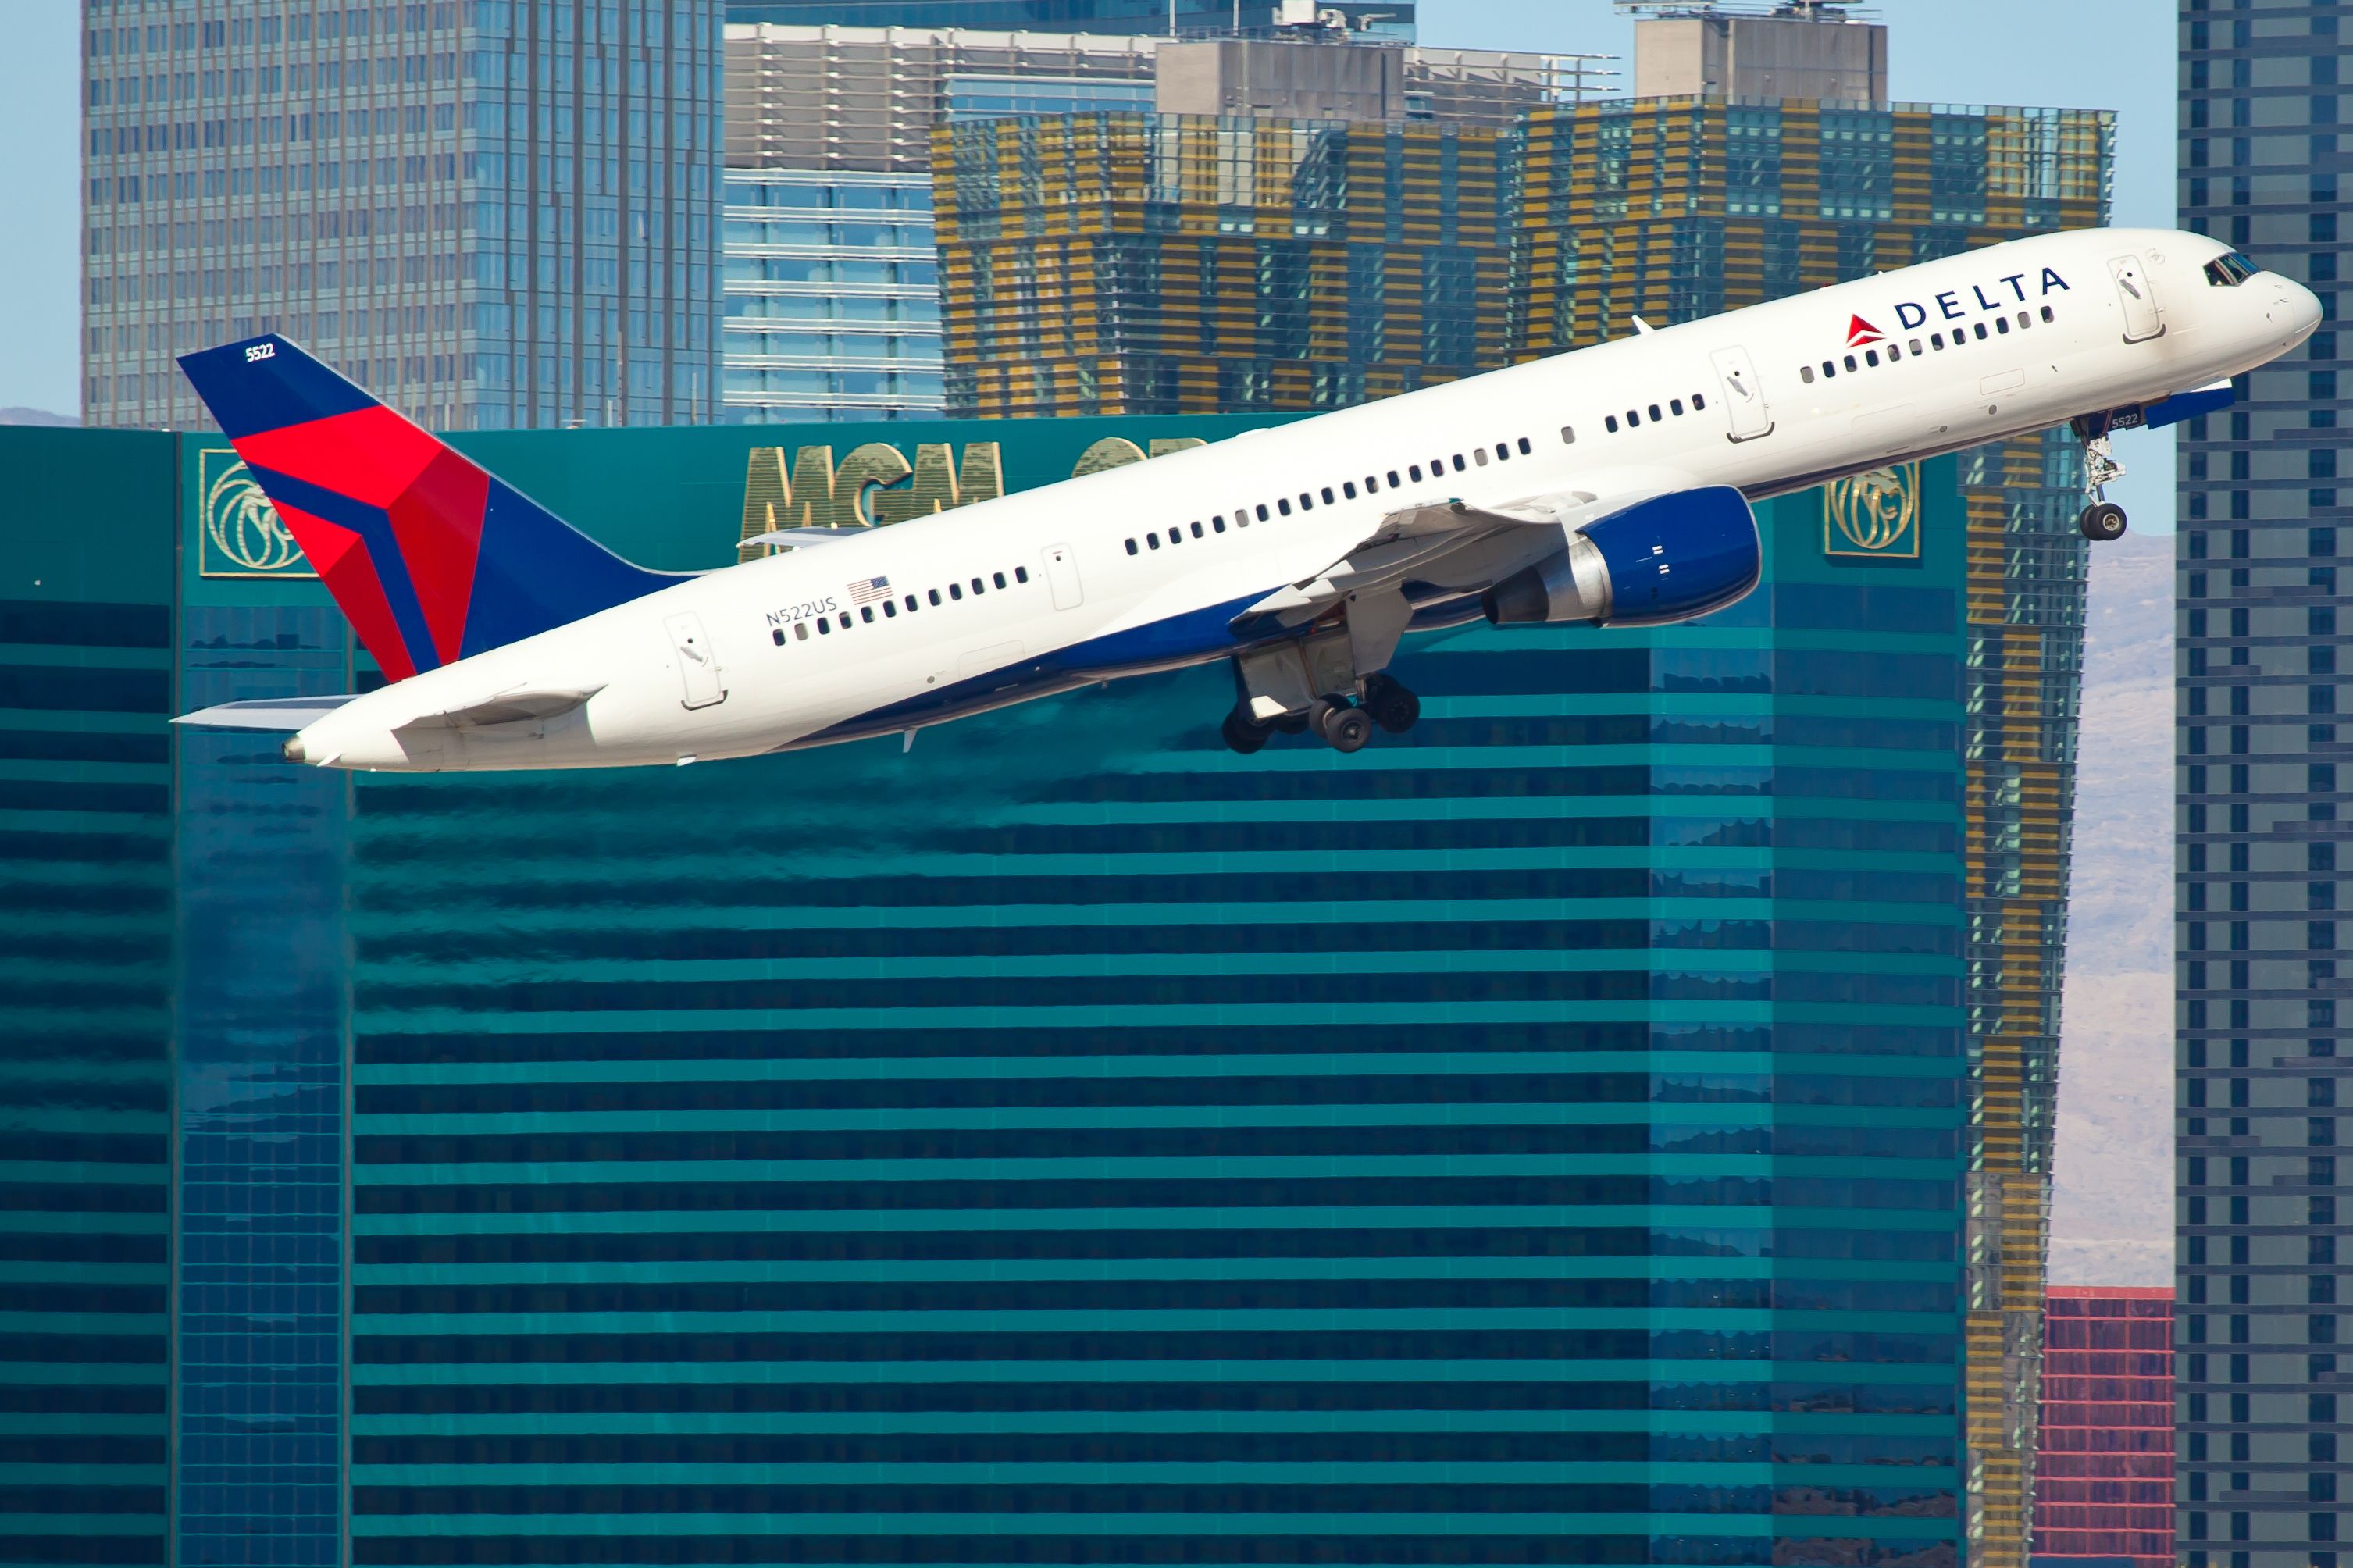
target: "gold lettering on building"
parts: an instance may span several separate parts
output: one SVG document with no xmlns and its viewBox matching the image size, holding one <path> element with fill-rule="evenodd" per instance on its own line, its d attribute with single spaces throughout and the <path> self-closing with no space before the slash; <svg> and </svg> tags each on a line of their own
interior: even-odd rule
<svg viewBox="0 0 2353 1568">
<path fill-rule="evenodd" d="M 837 468 L 831 446 L 807 446 L 797 449 L 788 476 L 781 447 L 754 447 L 748 453 L 739 540 L 751 540 L 775 530 L 803 528 L 860 528 L 886 524 L 1000 497 L 1004 492 L 1000 447 L 995 441 L 965 444 L 960 475 L 952 463 L 952 448 L 945 443 L 919 444 L 912 466 L 899 449 L 885 443 L 867 443 L 852 449 Z M 776 545 L 740 545 L 739 560 L 775 552 Z"/>
</svg>

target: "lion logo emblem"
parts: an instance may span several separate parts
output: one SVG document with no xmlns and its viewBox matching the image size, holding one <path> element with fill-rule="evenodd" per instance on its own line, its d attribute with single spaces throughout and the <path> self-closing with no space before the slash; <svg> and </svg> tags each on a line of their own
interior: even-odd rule
<svg viewBox="0 0 2353 1568">
<path fill-rule="evenodd" d="M 1878 469 L 1832 481 L 1824 488 L 1824 549 L 1829 555 L 1916 558 L 1920 552 L 1920 502 L 1917 464 Z"/>
<path fill-rule="evenodd" d="M 208 448 L 200 454 L 200 574 L 206 577 L 313 577 L 296 541 L 241 459 L 232 451 Z"/>
</svg>

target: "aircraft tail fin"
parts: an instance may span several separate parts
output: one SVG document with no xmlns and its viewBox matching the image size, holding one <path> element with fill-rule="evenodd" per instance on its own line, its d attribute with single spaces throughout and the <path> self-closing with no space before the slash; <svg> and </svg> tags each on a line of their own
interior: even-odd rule
<svg viewBox="0 0 2353 1568">
<path fill-rule="evenodd" d="M 282 337 L 269 334 L 191 353 L 178 362 L 365 647 L 388 677 L 397 679 L 543 631 L 681 581 L 680 575 L 640 569 L 605 549 Z"/>
</svg>

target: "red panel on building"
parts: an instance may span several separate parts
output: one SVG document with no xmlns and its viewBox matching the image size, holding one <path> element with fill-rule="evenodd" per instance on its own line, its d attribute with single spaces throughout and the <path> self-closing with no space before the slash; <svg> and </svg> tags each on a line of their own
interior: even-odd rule
<svg viewBox="0 0 2353 1568">
<path fill-rule="evenodd" d="M 2173 1292 L 2170 1288 L 2053 1287 L 2046 1294 L 2033 1556 L 2126 1558 L 2139 1568 L 2170 1568 L 2174 1562 L 2172 1347 Z"/>
</svg>

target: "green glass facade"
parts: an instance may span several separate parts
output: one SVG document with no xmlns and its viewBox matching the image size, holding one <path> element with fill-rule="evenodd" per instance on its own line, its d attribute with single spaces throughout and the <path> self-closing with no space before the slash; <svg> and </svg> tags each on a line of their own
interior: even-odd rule
<svg viewBox="0 0 2353 1568">
<path fill-rule="evenodd" d="M 165 723 L 172 698 L 172 437 L 141 433 L 78 433 L 63 446 L 51 432 L 0 426 L 0 458 L 14 479 L 0 573 L 0 1562 L 163 1563 L 166 1545 L 170 1326 L 172 796 Z M 62 468 L 52 459 L 68 449 L 87 468 Z"/>
<path fill-rule="evenodd" d="M 147 1332 L 176 1345 L 180 1562 L 1777 1563 L 1957 1564 L 1964 1551 L 1972 1044 L 1966 1014 L 1970 522 L 1958 459 L 1853 496 L 1912 519 L 1864 554 L 1819 490 L 1767 505 L 1765 585 L 1711 621 L 1651 632 L 1469 629 L 1414 643 L 1399 671 L 1425 698 L 1419 729 L 1352 757 L 1283 740 L 1245 760 L 1215 736 L 1229 688 L 1214 668 L 1124 683 L 886 742 L 679 771 L 355 779 L 289 768 L 267 742 L 178 735 L 174 771 L 151 770 L 149 880 L 150 922 L 110 951 L 147 963 L 149 1084 L 175 1067 L 179 1162 L 148 1145 L 151 1237 L 178 1236 L 171 1320 L 154 1247 Z M 164 455 L 126 506 L 150 521 L 185 509 L 176 581 L 158 581 L 164 697 L 112 726 L 159 737 L 169 708 L 365 679 L 314 581 L 278 575 L 207 442 L 153 437 Z M 723 564 L 739 533 L 754 448 L 811 429 L 478 435 L 468 449 L 628 552 L 669 567 Z M 902 426 L 912 468 L 993 441 L 1008 490 L 1248 420 L 1134 419 Z M 4 961 L 49 1001 L 7 1061 L 104 1077 L 64 1047 L 130 995 L 129 975 L 60 968 L 60 921 L 9 921 Z M 55 876 L 32 857 L 84 831 L 76 800 L 32 798 L 4 868 L 11 886 Z M 14 1421 L 78 1435 L 98 1418 L 29 1373 L 5 1391 Z M 94 436 L 61 432 L 26 454 L 74 488 L 104 487 Z M 145 1414 L 155 1552 L 164 1546 L 162 1405 Z M 68 1275 L 25 1310 L 92 1314 Z M 102 1130 L 95 1105 L 52 1117 L 72 1137 Z"/>
</svg>

